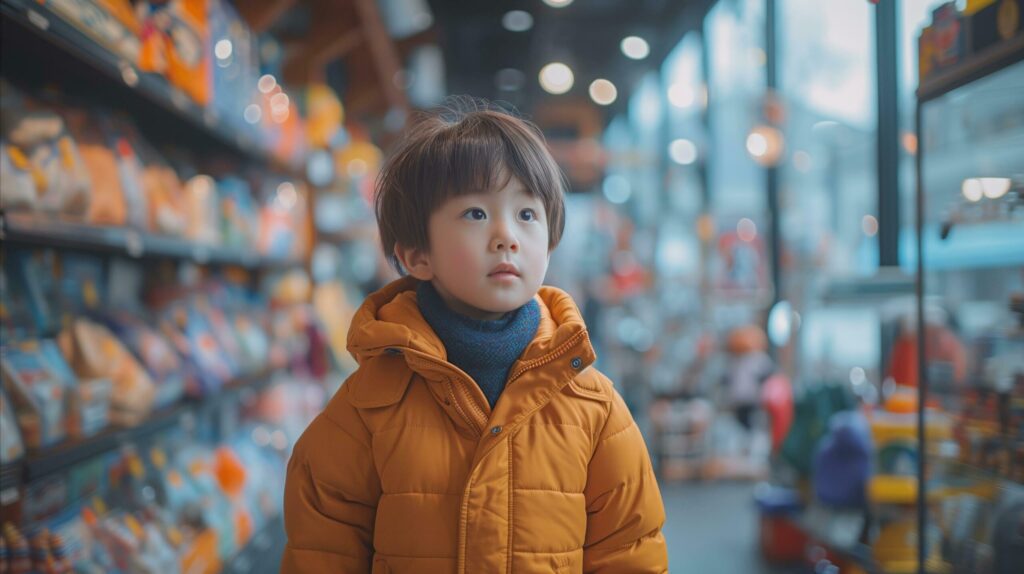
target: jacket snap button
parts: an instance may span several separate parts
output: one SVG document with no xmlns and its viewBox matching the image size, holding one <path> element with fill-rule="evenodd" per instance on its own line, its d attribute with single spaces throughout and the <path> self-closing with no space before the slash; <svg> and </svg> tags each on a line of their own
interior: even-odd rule
<svg viewBox="0 0 1024 574">
<path fill-rule="evenodd" d="M 578 357 L 576 357 L 572 359 L 571 364 L 572 368 L 576 370 L 580 369 L 582 365 L 582 360 Z"/>
<path fill-rule="evenodd" d="M 495 426 L 490 431 L 492 435 L 496 435 L 498 434 L 502 431 L 502 427 L 500 426 Z"/>
</svg>

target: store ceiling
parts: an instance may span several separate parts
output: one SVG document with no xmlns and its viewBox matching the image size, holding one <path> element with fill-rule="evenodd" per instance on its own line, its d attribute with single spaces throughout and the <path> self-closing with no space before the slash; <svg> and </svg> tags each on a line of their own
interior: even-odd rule
<svg viewBox="0 0 1024 574">
<path fill-rule="evenodd" d="M 564 8 L 552 8 L 540 0 L 428 0 L 445 56 L 447 91 L 453 94 L 465 94 L 510 102 L 527 115 L 548 102 L 575 98 L 589 102 L 588 85 L 598 77 L 610 80 L 618 87 L 618 99 L 607 110 L 612 114 L 624 108 L 631 92 L 645 72 L 657 69 L 685 32 L 697 26 L 713 0 L 576 0 Z M 549 95 L 539 87 L 538 74 L 543 65 L 556 60 L 566 63 L 574 71 L 575 83 L 570 92 L 560 96 Z M 630 35 L 642 36 L 651 46 L 651 54 L 642 61 L 629 60 L 620 50 L 621 39 Z M 524 32 L 507 31 L 502 24 L 503 15 L 512 10 L 524 10 L 533 17 L 533 28 Z M 496 78 L 499 71 L 508 68 L 523 72 L 524 86 L 517 90 L 500 90 Z"/>
</svg>

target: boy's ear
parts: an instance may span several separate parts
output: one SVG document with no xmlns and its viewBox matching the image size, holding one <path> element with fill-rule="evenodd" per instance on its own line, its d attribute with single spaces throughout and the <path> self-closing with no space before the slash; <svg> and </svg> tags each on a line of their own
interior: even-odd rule
<svg viewBox="0 0 1024 574">
<path fill-rule="evenodd" d="M 425 250 L 417 248 L 409 248 L 396 244 L 394 251 L 396 257 L 408 274 L 421 281 L 428 281 L 432 280 L 434 276 L 428 253 Z"/>
</svg>

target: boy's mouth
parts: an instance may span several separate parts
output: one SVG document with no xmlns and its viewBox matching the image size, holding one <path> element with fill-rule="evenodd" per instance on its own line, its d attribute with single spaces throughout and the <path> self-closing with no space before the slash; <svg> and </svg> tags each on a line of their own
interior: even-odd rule
<svg viewBox="0 0 1024 574">
<path fill-rule="evenodd" d="M 519 277 L 520 275 L 518 268 L 514 265 L 509 263 L 502 263 L 492 269 L 488 276 L 491 277 Z"/>
</svg>

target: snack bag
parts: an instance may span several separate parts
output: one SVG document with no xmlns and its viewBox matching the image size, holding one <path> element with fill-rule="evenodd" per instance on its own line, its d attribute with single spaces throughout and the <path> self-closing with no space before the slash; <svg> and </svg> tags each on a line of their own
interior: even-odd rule
<svg viewBox="0 0 1024 574">
<path fill-rule="evenodd" d="M 86 319 L 79 318 L 61 333 L 59 339 L 60 347 L 75 373 L 83 379 L 108 378 L 113 381 L 112 409 L 111 422 L 124 426 L 138 425 L 152 410 L 156 394 L 156 387 L 149 375 L 107 328 Z"/>
<path fill-rule="evenodd" d="M 67 110 L 65 116 L 69 129 L 79 146 L 79 151 L 89 176 L 93 193 L 86 220 L 90 223 L 99 225 L 124 226 L 128 219 L 128 208 L 121 180 L 117 158 L 114 153 L 106 144 L 100 131 L 87 113 L 81 110 Z"/>
<path fill-rule="evenodd" d="M 56 444 L 65 438 L 66 389 L 64 383 L 48 367 L 36 341 L 29 341 L 16 345 L 7 345 L 0 350 L 0 368 L 2 372 L 4 388 L 12 402 L 25 444 L 30 449 L 44 448 Z"/>
<path fill-rule="evenodd" d="M 138 36 L 140 29 L 139 24 L 128 0 L 38 0 L 99 44 L 133 64 L 137 64 L 139 58 L 140 44 Z"/>
<path fill-rule="evenodd" d="M 212 89 L 210 83 L 206 0 L 149 0 L 136 4 L 143 23 L 142 30 L 143 45 L 141 63 L 142 70 L 164 73 L 172 84 L 192 98 L 197 103 L 204 106 L 210 102 Z"/>
<path fill-rule="evenodd" d="M 212 178 L 206 175 L 197 175 L 186 181 L 185 190 L 187 209 L 187 224 L 186 237 L 190 240 L 200 243 L 216 245 L 220 243 L 220 224 L 219 203 L 216 184 Z"/>
<path fill-rule="evenodd" d="M 2 388 L 0 388 L 0 464 L 8 464 L 19 459 L 24 455 L 25 449 L 15 418 L 13 407 Z"/>
<path fill-rule="evenodd" d="M 1 200 L 5 206 L 28 208 L 53 215 L 62 214 L 80 218 L 88 209 L 90 198 L 90 182 L 75 139 L 69 133 L 64 119 L 52 109 L 36 103 L 8 84 L 4 83 L 0 85 L 0 93 L 4 99 L 2 104 L 4 155 L 4 189 L 11 188 L 12 195 Z M 32 184 L 33 194 L 27 196 L 26 171 Z M 8 176 L 15 177 L 8 183 Z"/>
</svg>

